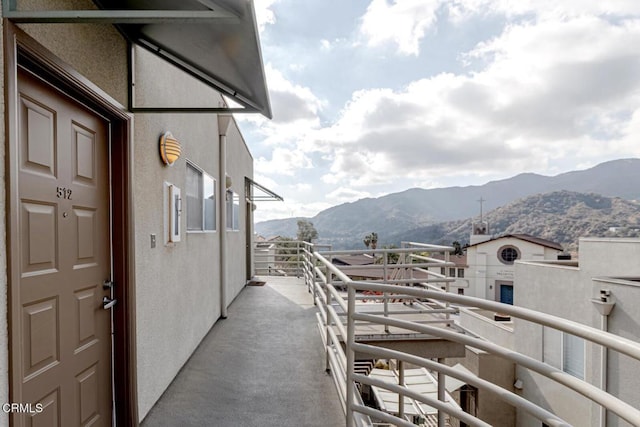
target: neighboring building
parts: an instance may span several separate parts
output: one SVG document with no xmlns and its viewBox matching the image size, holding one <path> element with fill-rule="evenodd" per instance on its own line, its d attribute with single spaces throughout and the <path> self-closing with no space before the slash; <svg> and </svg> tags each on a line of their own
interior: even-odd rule
<svg viewBox="0 0 640 427">
<path fill-rule="evenodd" d="M 606 325 L 607 331 L 636 342 L 640 341 L 640 262 L 640 239 L 624 238 L 584 238 L 579 240 L 580 262 L 526 261 L 516 263 L 515 304 L 524 307 L 558 316 L 599 329 Z M 515 319 L 514 350 L 550 364 L 607 391 L 635 407 L 640 407 L 640 389 L 637 385 L 638 362 L 610 350 L 603 354 L 601 347 L 568 334 Z M 520 367 L 516 367 L 516 378 L 520 380 L 524 397 L 556 413 L 574 426 L 629 426 L 610 413 L 601 421 L 602 414 L 598 405 L 550 380 Z M 517 426 L 540 426 L 539 422 L 522 412 L 517 413 Z"/>
<path fill-rule="evenodd" d="M 134 425 L 144 418 L 204 337 L 252 275 L 252 195 L 253 159 L 230 113 L 234 111 L 220 93 L 245 109 L 271 116 L 251 0 L 221 1 L 227 8 L 211 10 L 198 0 L 162 1 L 164 9 L 180 9 L 177 21 L 171 11 L 137 10 L 135 1 L 3 1 L 3 94 L 2 98 L 4 161 L 0 163 L 2 174 L 1 234 L 6 235 L 0 253 L 0 340 L 0 401 L 44 405 L 41 414 L 0 414 L 0 425 L 112 425 Z M 158 140 L 169 130 L 182 145 L 180 156 L 169 168 L 161 159 Z M 136 21 L 129 21 L 123 12 L 137 11 Z M 29 23 L 53 18 L 59 23 Z M 198 26 L 185 19 L 199 19 Z"/>
<path fill-rule="evenodd" d="M 468 246 L 466 251 L 468 268 L 465 272 L 465 279 L 469 285 L 469 291 L 466 295 L 512 304 L 514 292 L 514 262 L 518 260 L 557 260 L 559 255 L 563 254 L 563 249 L 560 244 L 525 234 L 511 234 L 492 238 Z"/>
</svg>

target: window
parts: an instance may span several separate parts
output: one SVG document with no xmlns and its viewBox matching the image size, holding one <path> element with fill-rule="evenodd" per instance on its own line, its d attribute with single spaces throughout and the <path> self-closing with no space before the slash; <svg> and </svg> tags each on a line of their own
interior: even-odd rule
<svg viewBox="0 0 640 427">
<path fill-rule="evenodd" d="M 520 254 L 517 248 L 513 246 L 502 246 L 498 251 L 498 256 L 499 260 L 505 264 L 513 264 L 515 260 L 520 259 Z"/>
<path fill-rule="evenodd" d="M 215 194 L 215 180 L 201 170 L 187 162 L 186 196 L 187 198 L 187 231 L 212 231 L 216 229 Z"/>
<path fill-rule="evenodd" d="M 584 379 L 584 368 L 585 346 L 584 339 L 557 330 L 552 328 L 544 327 L 543 332 L 543 362 L 562 370 L 571 375 L 580 379 Z"/>
<path fill-rule="evenodd" d="M 464 295 L 464 288 L 458 288 L 457 291 L 459 295 Z"/>
<path fill-rule="evenodd" d="M 240 202 L 239 195 L 235 193 L 231 190 L 228 190 L 226 194 L 226 226 L 227 230 L 239 230 L 239 206 Z"/>
<path fill-rule="evenodd" d="M 458 277 L 460 278 L 464 278 L 464 270 L 463 268 L 459 268 L 457 269 L 458 273 Z"/>
<path fill-rule="evenodd" d="M 445 267 L 441 267 L 440 270 L 440 274 L 444 276 L 446 273 L 445 274 L 446 270 Z"/>
<path fill-rule="evenodd" d="M 456 277 L 456 269 L 454 268 L 449 268 L 449 277 Z"/>
</svg>

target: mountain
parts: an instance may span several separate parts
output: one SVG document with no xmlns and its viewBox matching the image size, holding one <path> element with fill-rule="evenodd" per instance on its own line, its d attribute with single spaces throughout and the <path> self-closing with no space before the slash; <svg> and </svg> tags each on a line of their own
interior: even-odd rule
<svg viewBox="0 0 640 427">
<path fill-rule="evenodd" d="M 565 173 L 554 176 L 546 176 L 530 173 L 524 173 L 507 179 L 494 181 L 478 186 L 452 187 L 433 189 L 415 188 L 377 198 L 367 198 L 329 208 L 308 219 L 313 222 L 323 243 L 331 243 L 337 248 L 350 248 L 359 247 L 363 236 L 373 231 L 379 232 L 381 244 L 390 239 L 386 238 L 409 230 L 430 226 L 436 227 L 439 222 L 467 219 L 478 215 L 480 197 L 486 200 L 483 206 L 486 212 L 519 199 L 538 194 L 564 190 L 582 193 L 593 193 L 608 197 L 617 197 L 629 200 L 640 200 L 640 159 L 624 159 L 606 162 L 589 169 Z M 297 229 L 297 218 L 291 218 L 257 223 L 255 229 L 257 233 L 267 236 L 277 235 L 295 237 Z"/>
<path fill-rule="evenodd" d="M 526 233 L 560 243 L 568 250 L 576 250 L 579 237 L 640 237 L 640 203 L 616 197 L 607 197 L 593 193 L 588 194 L 566 191 L 558 191 L 545 194 L 540 194 L 521 199 L 487 213 L 483 218 L 489 225 L 491 235 Z M 445 244 L 449 245 L 456 240 L 463 244 L 468 243 L 473 219 L 456 220 L 413 229 L 387 237 L 389 243 L 398 244 L 402 241 L 415 241 Z"/>
</svg>

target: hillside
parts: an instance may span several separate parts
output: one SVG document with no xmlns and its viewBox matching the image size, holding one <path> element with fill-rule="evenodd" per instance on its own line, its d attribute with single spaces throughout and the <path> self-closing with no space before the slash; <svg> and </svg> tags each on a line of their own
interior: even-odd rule
<svg viewBox="0 0 640 427">
<path fill-rule="evenodd" d="M 567 250 L 576 250 L 578 237 L 640 237 L 640 203 L 617 198 L 606 197 L 596 194 L 588 194 L 565 191 L 559 191 L 521 199 L 487 213 L 483 218 L 489 223 L 490 233 L 494 235 L 524 233 L 551 240 L 562 244 Z M 464 244 L 469 241 L 472 219 L 447 222 L 430 226 L 417 228 L 406 232 L 388 236 L 388 242 L 397 244 L 401 241 L 426 241 L 436 243 L 450 244 L 456 240 Z"/>
<path fill-rule="evenodd" d="M 440 222 L 466 219 L 478 215 L 479 207 L 477 200 L 481 197 L 486 200 L 484 207 L 486 212 L 528 196 L 564 190 L 582 193 L 593 193 L 630 200 L 640 200 L 640 159 L 623 159 L 603 163 L 586 170 L 570 172 L 550 177 L 529 173 L 520 174 L 511 178 L 491 182 L 478 186 L 452 187 L 433 189 L 411 189 L 377 198 L 368 198 L 332 207 L 308 219 L 313 222 L 323 243 L 331 243 L 337 248 L 357 248 L 363 236 L 376 230 L 382 236 L 399 235 L 410 230 L 431 226 L 438 231 Z M 266 236 L 296 236 L 298 217 L 257 223 L 255 229 L 257 233 Z"/>
</svg>

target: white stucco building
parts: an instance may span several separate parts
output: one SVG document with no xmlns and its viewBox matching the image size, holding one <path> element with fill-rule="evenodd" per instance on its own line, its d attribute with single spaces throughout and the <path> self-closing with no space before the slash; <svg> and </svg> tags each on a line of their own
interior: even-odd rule
<svg viewBox="0 0 640 427">
<path fill-rule="evenodd" d="M 466 249 L 466 262 L 468 266 L 464 274 L 464 279 L 468 285 L 468 292 L 465 290 L 465 295 L 473 296 L 513 304 L 515 266 L 514 262 L 518 260 L 556 260 L 563 250 L 560 244 L 525 234 L 512 234 L 492 238 L 472 244 Z"/>
<path fill-rule="evenodd" d="M 0 402 L 41 405 L 38 413 L 0 413 L 0 425 L 138 425 L 172 380 L 253 273 L 252 242 L 252 211 L 253 159 L 231 114 L 239 109 L 271 116 L 252 0 L 219 1 L 211 4 L 187 0 L 158 2 L 65 0 L 2 1 L 2 65 L 3 81 L 0 180 L 1 204 L 0 289 Z M 172 165 L 163 163 L 159 141 L 169 130 L 182 147 Z M 163 10 L 148 9 L 151 4 L 162 4 Z"/>
<path fill-rule="evenodd" d="M 529 261 L 517 262 L 514 301 L 516 305 L 544 312 L 607 331 L 634 341 L 640 341 L 640 262 L 640 239 L 582 238 L 579 243 L 579 261 L 554 262 L 550 261 Z M 604 352 L 600 346 L 552 329 L 514 319 L 514 350 L 552 365 L 607 391 L 635 407 L 640 407 L 640 390 L 637 385 L 638 363 L 613 351 Z M 630 426 L 611 414 L 607 414 L 584 397 L 522 367 L 516 367 L 516 379 L 521 380 L 522 396 L 555 412 L 574 426 Z M 517 426 L 540 426 L 539 422 L 530 418 L 526 413 L 517 412 Z"/>
</svg>

